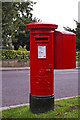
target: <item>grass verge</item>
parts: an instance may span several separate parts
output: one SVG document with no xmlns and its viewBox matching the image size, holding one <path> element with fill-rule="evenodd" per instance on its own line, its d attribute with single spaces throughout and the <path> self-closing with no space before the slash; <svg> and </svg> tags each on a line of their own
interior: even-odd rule
<svg viewBox="0 0 80 120">
<path fill-rule="evenodd" d="M 13 119 L 18 118 L 73 118 L 78 119 L 80 120 L 79 115 L 79 111 L 80 107 L 79 102 L 80 97 L 74 97 L 72 98 L 59 100 L 55 101 L 54 105 L 55 104 L 54 112 L 53 110 L 52 110 L 42 114 L 34 114 L 30 111 L 29 106 L 23 106 L 9 109 L 5 110 L 2 111 L 2 118 L 15 118 Z"/>
</svg>

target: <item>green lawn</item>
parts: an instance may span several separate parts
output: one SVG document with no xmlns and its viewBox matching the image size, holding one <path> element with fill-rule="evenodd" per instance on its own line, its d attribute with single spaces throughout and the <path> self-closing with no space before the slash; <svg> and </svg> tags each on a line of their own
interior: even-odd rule
<svg viewBox="0 0 80 120">
<path fill-rule="evenodd" d="M 29 110 L 29 106 L 25 106 L 19 107 L 14 108 L 5 110 L 2 111 L 2 118 L 74 118 L 76 119 L 77 117 L 77 120 L 80 120 L 78 119 L 79 115 L 79 111 L 80 105 L 78 104 L 79 102 L 80 97 L 75 97 L 73 98 L 72 98 L 60 100 L 55 101 L 55 107 L 54 111 L 52 110 L 42 114 L 35 114 L 31 113 L 30 108 Z"/>
</svg>

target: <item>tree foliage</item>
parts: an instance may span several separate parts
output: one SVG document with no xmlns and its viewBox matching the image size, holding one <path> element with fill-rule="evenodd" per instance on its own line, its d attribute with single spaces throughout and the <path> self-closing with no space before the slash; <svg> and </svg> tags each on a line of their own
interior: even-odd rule
<svg viewBox="0 0 80 120">
<path fill-rule="evenodd" d="M 31 49 L 30 48 L 29 31 L 27 30 L 25 30 L 25 25 L 31 22 L 34 22 L 39 21 L 39 20 L 35 18 L 33 20 L 32 18 L 33 14 L 32 13 L 33 9 L 33 5 L 37 3 L 29 0 L 28 0 L 24 2 L 3 2 L 2 5 L 2 36 L 3 40 L 2 42 L 4 46 L 9 45 L 10 45 L 10 41 L 12 41 L 13 46 L 14 44 L 14 49 L 16 49 L 17 50 L 21 44 L 22 48 L 23 47 L 26 45 L 27 50 Z"/>
<path fill-rule="evenodd" d="M 74 21 L 76 22 L 76 26 L 78 26 L 74 29 L 73 29 L 69 27 L 62 27 L 67 31 L 68 31 L 72 32 L 76 34 L 76 49 L 80 50 L 80 23 L 75 20 Z"/>
</svg>

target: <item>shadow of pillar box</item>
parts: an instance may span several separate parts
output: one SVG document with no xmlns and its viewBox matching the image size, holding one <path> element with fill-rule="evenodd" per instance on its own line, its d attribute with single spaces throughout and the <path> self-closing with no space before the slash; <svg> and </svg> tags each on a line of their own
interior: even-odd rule
<svg viewBox="0 0 80 120">
<path fill-rule="evenodd" d="M 40 23 L 35 23 L 37 22 L 33 23 L 32 23 L 25 25 L 26 29 L 30 29 L 30 110 L 34 113 L 41 113 L 49 111 L 54 109 L 54 74 L 53 70 L 56 69 L 68 69 L 75 68 L 76 66 L 76 35 L 71 33 L 62 32 L 54 30 L 57 29 L 58 25 L 54 24 Z"/>
</svg>

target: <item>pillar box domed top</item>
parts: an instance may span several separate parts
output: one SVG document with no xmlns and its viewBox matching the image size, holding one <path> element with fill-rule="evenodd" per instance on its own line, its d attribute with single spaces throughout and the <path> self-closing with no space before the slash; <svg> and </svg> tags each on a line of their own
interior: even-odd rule
<svg viewBox="0 0 80 120">
<path fill-rule="evenodd" d="M 55 31 L 53 30 L 57 29 L 58 25 L 54 24 L 43 23 L 37 22 L 33 22 L 35 23 L 31 23 L 26 25 L 25 26 L 26 29 L 30 29 L 32 33 L 33 32 L 38 32 L 45 31 L 43 32 L 49 31 L 47 32 L 51 31 Z"/>
</svg>

